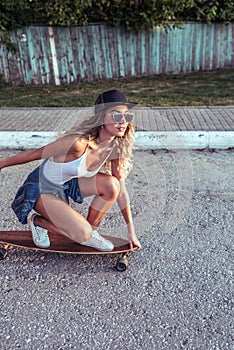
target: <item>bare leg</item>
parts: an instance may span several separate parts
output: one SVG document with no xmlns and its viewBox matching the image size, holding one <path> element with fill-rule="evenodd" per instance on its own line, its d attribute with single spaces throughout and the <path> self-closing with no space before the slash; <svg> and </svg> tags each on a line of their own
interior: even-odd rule
<svg viewBox="0 0 234 350">
<path fill-rule="evenodd" d="M 79 179 L 79 186 L 81 191 L 84 196 L 96 195 L 89 209 L 87 220 L 80 214 L 73 209 L 65 202 L 53 195 L 47 194 L 42 194 L 37 201 L 34 207 L 35 211 L 39 214 L 35 219 L 35 224 L 46 229 L 51 232 L 63 234 L 73 240 L 79 243 L 88 240 L 92 234 L 92 231 L 98 226 L 105 215 L 110 209 L 118 197 L 120 188 L 118 180 L 115 177 L 104 174 L 98 174 L 94 177 L 90 178 L 83 178 Z"/>
<path fill-rule="evenodd" d="M 88 213 L 87 220 L 94 229 L 98 227 L 101 221 L 106 214 L 111 208 L 116 201 L 119 195 L 120 188 L 119 181 L 115 177 L 104 174 L 98 174 L 93 178 L 87 179 L 83 178 L 79 180 L 79 184 L 81 191 L 84 196 L 88 196 L 90 195 L 97 194 L 91 204 Z"/>
<path fill-rule="evenodd" d="M 34 208 L 36 212 L 40 215 L 35 218 L 35 224 L 46 229 L 51 232 L 64 234 L 64 235 L 78 243 L 88 240 L 92 234 L 92 227 L 85 218 L 74 210 L 66 203 L 60 199 L 53 195 L 47 194 L 42 194 L 38 199 Z"/>
<path fill-rule="evenodd" d="M 60 234 L 64 234 L 64 232 L 63 232 L 56 227 L 52 222 L 48 220 L 44 217 L 40 215 L 37 215 L 34 220 L 35 225 L 39 226 L 47 230 L 48 231 L 56 234 L 56 233 Z M 40 213 L 38 212 L 37 212 L 38 214 Z"/>
</svg>

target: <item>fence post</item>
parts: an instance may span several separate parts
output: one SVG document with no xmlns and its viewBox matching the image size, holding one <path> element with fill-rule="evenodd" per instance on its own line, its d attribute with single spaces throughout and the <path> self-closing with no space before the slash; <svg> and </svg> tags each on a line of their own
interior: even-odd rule
<svg viewBox="0 0 234 350">
<path fill-rule="evenodd" d="M 60 85 L 60 81 L 59 74 L 58 64 L 56 50 L 55 42 L 54 38 L 53 27 L 49 26 L 48 29 L 49 35 L 49 39 L 51 51 L 51 55 L 53 68 L 54 75 L 55 85 Z"/>
</svg>

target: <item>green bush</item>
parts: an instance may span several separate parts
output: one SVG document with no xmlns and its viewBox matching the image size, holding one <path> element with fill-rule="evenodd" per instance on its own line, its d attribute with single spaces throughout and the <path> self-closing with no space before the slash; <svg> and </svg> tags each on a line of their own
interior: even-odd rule
<svg viewBox="0 0 234 350">
<path fill-rule="evenodd" d="M 182 21 L 204 21 L 208 22 L 217 21 L 234 21 L 234 5 L 233 1 L 225 0 L 127 0 L 49 0 L 1 0 L 0 5 L 0 31 L 4 33 L 10 30 L 27 25 L 37 24 L 44 25 L 57 25 L 61 26 L 84 25 L 95 22 L 103 22 L 113 26 L 122 26 L 127 30 L 151 29 L 159 25 L 166 27 L 172 23 L 175 25 Z M 0 42 L 7 44 L 7 36 L 2 34 L 0 38 Z"/>
</svg>

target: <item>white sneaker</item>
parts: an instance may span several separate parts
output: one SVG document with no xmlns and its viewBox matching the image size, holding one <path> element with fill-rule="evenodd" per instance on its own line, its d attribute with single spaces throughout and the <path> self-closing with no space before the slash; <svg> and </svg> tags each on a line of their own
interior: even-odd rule
<svg viewBox="0 0 234 350">
<path fill-rule="evenodd" d="M 108 240 L 103 237 L 95 230 L 94 230 L 90 239 L 79 244 L 91 247 L 92 247 L 100 251 L 112 251 L 114 248 L 114 246 L 112 242 Z"/>
<path fill-rule="evenodd" d="M 50 241 L 48 235 L 48 231 L 45 229 L 35 225 L 34 222 L 35 216 L 38 214 L 34 213 L 28 217 L 28 222 L 30 225 L 32 234 L 32 238 L 35 245 L 41 248 L 48 248 L 50 245 Z"/>
</svg>

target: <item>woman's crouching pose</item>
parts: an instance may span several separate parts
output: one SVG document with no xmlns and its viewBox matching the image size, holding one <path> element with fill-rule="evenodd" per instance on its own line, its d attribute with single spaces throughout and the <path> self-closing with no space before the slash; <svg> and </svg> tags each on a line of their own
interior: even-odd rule
<svg viewBox="0 0 234 350">
<path fill-rule="evenodd" d="M 23 185 L 19 189 L 13 202 L 12 207 L 21 223 L 25 224 L 29 222 L 34 243 L 40 247 L 50 247 L 48 232 L 63 234 L 78 243 L 89 246 L 102 251 L 110 251 L 114 248 L 112 243 L 98 233 L 98 227 L 103 218 L 113 205 L 117 201 L 127 226 L 129 244 L 131 249 L 136 246 L 139 250 L 141 246 L 135 234 L 131 212 L 129 198 L 125 185 L 125 179 L 131 168 L 131 160 L 134 135 L 133 115 L 129 110 L 136 104 L 128 102 L 127 98 L 120 92 L 116 90 L 111 90 L 102 93 L 95 102 L 95 114 L 90 118 L 84 121 L 77 127 L 73 128 L 55 141 L 41 148 L 0 160 L 0 169 L 10 166 L 27 163 L 36 160 L 44 159 L 41 165 L 29 174 Z M 86 218 L 69 206 L 68 198 L 71 197 L 74 201 L 82 203 L 84 197 L 95 195 Z M 31 209 L 35 212 L 30 215 Z M 100 170 L 105 168 L 105 173 Z"/>
</svg>

